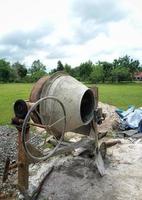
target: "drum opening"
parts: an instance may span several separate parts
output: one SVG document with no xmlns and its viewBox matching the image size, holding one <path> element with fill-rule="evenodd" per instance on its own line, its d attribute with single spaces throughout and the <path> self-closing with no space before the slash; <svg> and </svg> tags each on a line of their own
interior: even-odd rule
<svg viewBox="0 0 142 200">
<path fill-rule="evenodd" d="M 81 103 L 80 112 L 82 121 L 87 124 L 88 123 L 90 122 L 93 117 L 94 111 L 94 102 L 95 104 L 94 100 L 94 96 L 93 93 L 89 88 L 84 94 L 82 98 Z"/>
</svg>

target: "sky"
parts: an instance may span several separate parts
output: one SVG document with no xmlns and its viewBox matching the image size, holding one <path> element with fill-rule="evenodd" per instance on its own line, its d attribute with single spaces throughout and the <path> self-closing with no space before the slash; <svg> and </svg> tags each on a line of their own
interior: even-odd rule
<svg viewBox="0 0 142 200">
<path fill-rule="evenodd" d="M 57 61 L 60 60 L 63 64 L 68 63 L 73 67 L 77 66 L 81 63 L 90 60 L 95 64 L 98 60 L 111 62 L 115 59 L 126 55 L 126 54 L 130 56 L 134 59 L 138 59 L 142 63 L 142 0 L 61 0 L 0 0 L 0 58 L 4 58 L 12 63 L 18 61 L 27 65 L 30 66 L 34 60 L 40 59 L 42 63 L 47 66 L 47 71 L 49 71 L 57 66 Z"/>
</svg>

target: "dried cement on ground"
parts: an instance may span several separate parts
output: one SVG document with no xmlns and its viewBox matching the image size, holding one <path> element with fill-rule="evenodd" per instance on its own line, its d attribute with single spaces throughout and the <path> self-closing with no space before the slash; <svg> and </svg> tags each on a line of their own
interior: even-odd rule
<svg viewBox="0 0 142 200">
<path fill-rule="evenodd" d="M 68 156 L 56 157 L 44 162 L 34 165 L 30 165 L 30 192 L 34 190 L 38 185 L 40 181 L 44 176 L 47 172 L 50 167 L 54 165 L 55 167 L 43 186 L 38 200 L 101 200 L 142 200 L 142 152 L 142 140 L 140 139 L 132 142 L 128 139 L 121 139 L 122 144 L 118 144 L 108 149 L 107 156 L 105 162 L 106 173 L 104 177 L 100 177 L 100 176 L 96 168 L 92 164 L 91 159 L 86 159 L 79 157 Z M 111 128 L 112 121 L 117 119 L 116 115 L 114 111 L 116 107 L 105 104 L 99 103 L 99 106 L 103 108 L 103 112 L 107 113 L 106 119 L 100 127 L 99 125 L 99 130 L 102 131 L 106 130 L 111 131 L 112 127 Z M 7 127 L 0 127 L 1 137 L 5 139 L 3 141 L 10 140 L 11 136 L 13 139 L 13 134 L 17 137 L 17 133 L 10 134 L 7 135 L 11 129 Z M 8 146 L 6 142 L 2 142 L 1 139 L 0 148 L 3 149 L 1 152 L 0 164 L 2 165 L 4 156 L 5 158 L 7 153 L 12 151 L 7 150 Z M 14 176 L 16 176 L 11 174 L 9 177 L 8 183 L 12 184 Z M 11 143 L 10 148 L 15 148 L 15 141 Z M 4 188 L 8 191 L 8 187 L 5 186 Z M 12 188 L 14 189 L 10 191 L 16 191 L 16 189 Z M 11 146 L 14 143 L 14 147 Z M 20 199 L 15 197 L 14 199 Z M 11 178 L 12 182 L 10 183 Z"/>
<path fill-rule="evenodd" d="M 131 200 L 142 200 L 142 180 L 141 182 L 142 174 L 142 141 L 140 140 L 134 144 L 127 140 L 121 139 L 122 143 L 115 146 L 109 149 L 105 163 L 106 171 L 106 175 L 101 178 L 96 168 L 91 164 L 90 160 L 85 159 L 78 157 L 74 158 L 71 156 L 60 158 L 61 159 L 55 158 L 54 159 L 55 168 L 49 177 L 46 181 L 43 187 L 40 195 L 38 200 L 86 200 L 122 200 L 126 199 Z M 34 175 L 30 180 L 30 183 L 32 186 L 38 183 L 41 171 L 47 171 L 49 167 L 53 164 L 53 161 L 49 162 L 40 164 L 39 172 L 35 166 L 35 173 L 33 169 L 32 171 Z"/>
</svg>

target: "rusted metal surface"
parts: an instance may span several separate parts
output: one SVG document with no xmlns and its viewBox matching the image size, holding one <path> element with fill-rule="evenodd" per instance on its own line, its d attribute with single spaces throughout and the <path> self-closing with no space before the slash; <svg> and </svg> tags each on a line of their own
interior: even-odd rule
<svg viewBox="0 0 142 200">
<path fill-rule="evenodd" d="M 19 188 L 24 188 L 26 190 L 28 189 L 28 185 L 29 173 L 29 164 L 27 156 L 25 153 L 24 148 L 22 143 L 22 139 L 21 132 L 19 129 L 18 134 L 18 162 L 22 163 L 18 166 L 18 184 Z M 26 136 L 28 140 L 29 129 L 28 127 L 27 130 L 27 134 Z"/>
<path fill-rule="evenodd" d="M 28 107 L 25 101 L 20 99 L 16 101 L 14 105 L 14 112 L 16 117 L 20 119 L 24 119 L 28 111 Z"/>
<path fill-rule="evenodd" d="M 29 102 L 26 103 L 29 105 L 30 108 L 30 104 L 39 100 L 40 98 L 40 97 L 42 90 L 43 86 L 45 83 L 49 78 L 49 76 L 45 76 L 45 77 L 40 78 L 34 85 L 31 91 L 29 98 Z M 41 124 L 41 121 L 37 113 L 35 112 L 34 111 L 32 116 L 31 116 L 33 121 L 38 124 Z"/>
<path fill-rule="evenodd" d="M 30 102 L 37 102 L 35 101 L 39 100 L 42 90 L 44 84 L 49 78 L 49 76 L 45 76 L 45 77 L 40 78 L 34 85 L 31 91 L 29 99 Z"/>
<path fill-rule="evenodd" d="M 16 117 L 14 118 L 12 118 L 12 124 L 19 126 L 21 126 L 23 124 L 24 120 L 22 119 L 20 119 Z M 46 129 L 47 127 L 45 125 L 41 124 L 33 123 L 34 122 L 29 122 L 26 124 L 31 125 L 37 127 Z"/>
<path fill-rule="evenodd" d="M 18 145 L 18 163 L 22 163 L 19 165 L 18 166 L 18 186 L 24 188 L 25 190 L 28 189 L 28 185 L 29 171 L 29 164 L 27 156 L 26 156 L 22 142 L 22 137 L 21 133 L 22 129 L 22 123 L 19 121 L 24 119 L 28 111 L 28 108 L 26 102 L 22 100 L 17 100 L 14 105 L 14 110 L 15 116 L 12 120 L 12 124 L 17 128 L 18 132 L 18 137 L 17 141 Z M 26 139 L 28 139 L 29 135 L 29 126 L 27 126 L 26 129 Z"/>
<path fill-rule="evenodd" d="M 95 101 L 95 109 L 97 109 L 98 105 L 99 98 L 98 87 L 94 86 L 95 87 L 90 87 L 90 88 L 92 91 L 94 95 Z"/>
<path fill-rule="evenodd" d="M 4 193 L 0 192 L 0 199 L 2 200 L 7 199 L 7 195 Z"/>
</svg>

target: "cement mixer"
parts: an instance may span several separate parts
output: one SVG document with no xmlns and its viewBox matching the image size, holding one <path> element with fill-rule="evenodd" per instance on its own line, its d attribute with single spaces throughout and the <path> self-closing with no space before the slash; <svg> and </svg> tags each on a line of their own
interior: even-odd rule
<svg viewBox="0 0 142 200">
<path fill-rule="evenodd" d="M 30 94 L 29 100 L 25 101 L 20 99 L 15 102 L 14 107 L 14 111 L 15 115 L 12 119 L 12 124 L 18 129 L 17 146 L 17 151 L 18 157 L 16 162 L 11 162 L 9 156 L 6 158 L 3 176 L 3 182 L 7 181 L 9 171 L 18 168 L 18 188 L 23 195 L 25 199 L 37 199 L 43 184 L 49 174 L 50 174 L 57 163 L 52 163 L 53 165 L 47 173 L 37 188 L 33 191 L 32 195 L 28 194 L 30 173 L 29 166 L 34 163 L 42 161 L 56 155 L 65 154 L 71 154 L 74 156 L 79 156 L 88 161 L 83 163 L 96 168 L 102 177 L 105 173 L 105 169 L 103 160 L 106 154 L 106 149 L 120 142 L 120 140 L 103 142 L 98 144 L 98 139 L 97 124 L 99 124 L 105 119 L 102 113 L 102 110 L 98 108 L 98 92 L 97 87 L 93 88 L 88 88 L 74 78 L 62 72 L 58 72 L 49 77 L 47 76 L 42 78 L 34 84 L 33 88 Z M 71 132 L 77 133 L 84 135 L 78 142 L 77 140 L 71 141 L 66 139 L 67 133 L 71 134 Z M 102 136 L 106 136 L 103 134 L 99 135 L 99 140 Z"/>
<path fill-rule="evenodd" d="M 93 91 L 74 78 L 62 72 L 58 72 L 49 77 L 44 77 L 39 80 L 34 86 L 31 92 L 29 100 L 25 102 L 25 110 L 21 112 L 24 103 L 22 100 L 18 100 L 15 104 L 14 109 L 17 114 L 21 119 L 20 113 L 26 113 L 23 117 L 22 136 L 22 140 L 24 148 L 28 156 L 36 160 L 43 160 L 53 156 L 57 149 L 63 141 L 65 132 L 71 131 L 86 135 L 90 133 L 91 128 L 90 123 L 94 118 L 95 104 L 96 104 L 94 95 Z M 41 150 L 42 153 L 35 156 L 33 149 L 29 144 L 31 143 L 34 147 L 33 138 L 38 136 L 30 133 L 27 140 L 27 134 L 26 134 L 28 126 L 35 126 L 43 128 L 43 135 L 47 144 L 51 137 L 57 141 L 57 145 L 45 153 L 39 144 L 38 150 Z M 38 145 L 35 146 L 37 148 Z"/>
<path fill-rule="evenodd" d="M 20 99 L 15 102 L 14 109 L 15 116 L 12 120 L 12 124 L 18 129 L 18 159 L 16 165 L 18 168 L 18 185 L 21 191 L 23 187 L 26 191 L 28 189 L 29 171 L 29 164 L 45 160 L 53 156 L 61 154 L 72 153 L 81 146 L 90 151 L 93 157 L 101 175 L 104 175 L 104 170 L 102 157 L 106 152 L 106 146 L 104 145 L 98 146 L 98 140 L 97 125 L 103 120 L 101 110 L 97 108 L 98 100 L 98 93 L 97 87 L 90 89 L 74 78 L 62 72 L 58 72 L 49 77 L 45 76 L 35 83 L 30 94 L 29 100 L 25 101 Z M 73 142 L 69 140 L 66 140 L 66 133 L 71 134 L 71 132 L 81 134 L 86 138 L 77 142 Z M 8 164 L 6 164 L 4 176 L 5 180 L 8 173 Z"/>
</svg>

